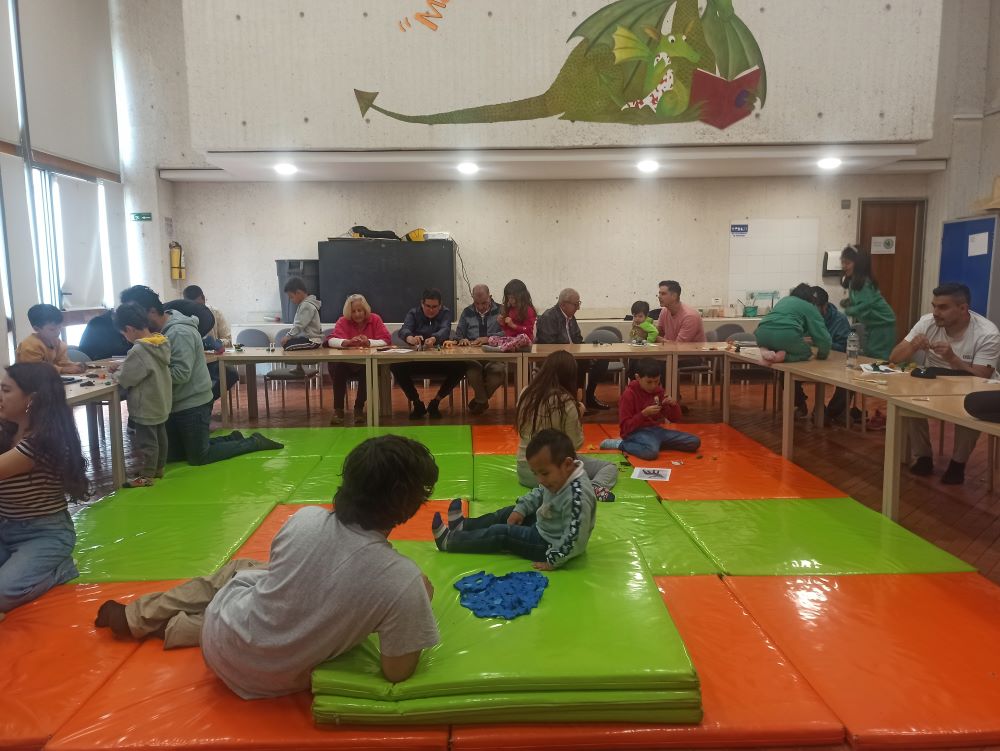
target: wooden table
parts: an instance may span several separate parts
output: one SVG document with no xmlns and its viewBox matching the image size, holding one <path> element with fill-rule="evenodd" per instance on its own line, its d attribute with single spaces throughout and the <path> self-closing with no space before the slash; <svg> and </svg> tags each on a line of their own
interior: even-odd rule
<svg viewBox="0 0 1000 751">
<path fill-rule="evenodd" d="M 676 367 L 671 368 L 670 361 L 677 358 L 667 344 L 634 345 L 629 343 L 597 344 L 534 344 L 531 350 L 523 354 L 519 382 L 526 385 L 530 378 L 531 363 L 541 361 L 557 350 L 569 352 L 577 360 L 594 360 L 598 359 L 615 360 L 650 358 L 666 361 L 667 382 L 664 390 L 669 394 L 675 393 L 669 386 L 671 373 L 676 371 Z M 623 378 L 622 389 L 625 386 Z"/>
<path fill-rule="evenodd" d="M 515 393 L 518 394 L 527 382 L 524 372 L 523 355 L 519 352 L 502 352 L 484 351 L 480 346 L 456 346 L 446 348 L 423 350 L 387 351 L 373 351 L 370 358 L 369 375 L 368 404 L 369 424 L 379 425 L 382 396 L 380 392 L 379 366 L 398 363 L 441 362 L 447 363 L 468 362 L 497 361 L 515 365 Z"/>
<path fill-rule="evenodd" d="M 370 401 L 372 398 L 373 390 L 371 359 L 375 351 L 371 349 L 335 349 L 323 347 L 316 349 L 287 352 L 281 348 L 273 350 L 262 347 L 248 347 L 240 351 L 226 349 L 224 354 L 218 356 L 219 362 L 220 394 L 225 395 L 227 391 L 225 364 L 244 365 L 249 421 L 258 420 L 257 385 L 256 365 L 260 363 L 269 363 L 313 365 L 335 362 L 360 364 L 365 366 L 366 382 Z M 223 425 L 228 427 L 232 423 L 227 398 L 220 399 Z M 368 414 L 368 425 L 377 425 L 377 414 L 369 403 Z"/>
<path fill-rule="evenodd" d="M 903 422 L 905 418 L 930 418 L 940 420 L 987 434 L 992 440 L 1000 435 L 1000 424 L 980 420 L 969 415 L 964 406 L 965 394 L 950 394 L 946 395 L 908 396 L 888 399 L 884 468 L 882 513 L 891 519 L 897 519 L 899 508 L 900 469 L 904 459 L 905 435 Z M 996 390 L 997 386 L 986 386 L 981 378 L 966 378 L 958 377 L 947 380 L 960 380 L 977 382 L 970 391 L 977 391 L 986 388 Z M 993 455 L 989 452 L 990 491 L 993 483 Z"/>
<path fill-rule="evenodd" d="M 122 486 L 125 481 L 125 469 L 120 401 L 117 383 L 106 384 L 102 383 L 91 386 L 83 386 L 79 383 L 65 384 L 65 391 L 67 403 L 72 407 L 98 403 L 107 401 L 109 405 L 111 452 L 112 472 L 113 484 L 116 489 Z"/>
</svg>

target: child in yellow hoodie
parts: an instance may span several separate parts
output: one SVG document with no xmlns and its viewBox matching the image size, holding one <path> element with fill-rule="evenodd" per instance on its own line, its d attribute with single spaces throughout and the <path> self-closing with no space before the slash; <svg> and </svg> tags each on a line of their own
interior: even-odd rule
<svg viewBox="0 0 1000 751">
<path fill-rule="evenodd" d="M 135 302 L 118 306 L 114 314 L 114 325 L 133 346 L 120 366 L 116 363 L 110 368 L 118 373 L 118 384 L 128 390 L 127 397 L 129 416 L 136 429 L 135 440 L 142 456 L 142 469 L 137 477 L 125 483 L 125 487 L 147 487 L 153 485 L 153 477 L 162 478 L 167 455 L 167 439 L 166 424 L 172 405 L 172 384 L 169 370 L 170 354 L 170 342 L 163 334 L 149 332 L 147 313 Z"/>
<path fill-rule="evenodd" d="M 28 318 L 35 332 L 19 343 L 16 352 L 16 362 L 46 362 L 54 366 L 60 374 L 78 374 L 85 372 L 85 365 L 81 363 L 72 363 L 67 354 L 68 348 L 66 343 L 60 339 L 63 320 L 62 312 L 54 306 L 46 304 L 35 304 L 28 309 Z"/>
</svg>

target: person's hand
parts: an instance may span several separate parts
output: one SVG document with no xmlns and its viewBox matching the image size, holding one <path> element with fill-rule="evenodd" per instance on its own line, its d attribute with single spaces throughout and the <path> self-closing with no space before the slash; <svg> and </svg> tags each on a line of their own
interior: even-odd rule
<svg viewBox="0 0 1000 751">
<path fill-rule="evenodd" d="M 405 341 L 412 346 L 419 346 L 423 343 L 423 338 L 419 336 L 408 336 Z"/>
<path fill-rule="evenodd" d="M 480 346 L 487 345 L 490 337 L 484 336 L 476 339 L 474 343 L 476 346 Z"/>
<path fill-rule="evenodd" d="M 541 571 L 551 571 L 555 569 L 553 565 L 547 562 L 534 562 L 532 565 L 533 569 Z"/>
<path fill-rule="evenodd" d="M 83 363 L 74 363 L 67 368 L 68 372 L 72 374 L 82 374 L 86 372 L 86 365 Z M 110 367 L 108 371 L 113 372 Z M 114 363 L 115 366 L 118 366 L 118 363 Z"/>
<path fill-rule="evenodd" d="M 661 409 L 661 405 L 654 404 L 644 408 L 641 412 L 642 415 L 648 418 L 655 418 L 660 415 Z"/>
<path fill-rule="evenodd" d="M 521 525 L 524 519 L 524 515 L 514 510 L 508 517 L 507 522 L 508 525 Z"/>
<path fill-rule="evenodd" d="M 664 396 L 661 403 L 662 405 L 673 406 L 677 404 L 676 400 L 668 396 Z"/>
<path fill-rule="evenodd" d="M 423 340 L 424 345 L 428 347 L 432 347 L 436 345 L 437 341 L 436 337 L 428 337 Z"/>
<path fill-rule="evenodd" d="M 579 414 L 582 419 L 586 411 L 586 406 L 583 402 L 577 401 L 576 404 Z"/>
<path fill-rule="evenodd" d="M 356 346 L 361 347 L 370 347 L 370 340 L 365 334 L 361 334 L 353 338 L 356 343 Z"/>
<path fill-rule="evenodd" d="M 421 574 L 422 580 L 429 599 L 432 599 L 434 594 L 434 588 L 432 584 L 428 578 L 425 574 Z"/>
<path fill-rule="evenodd" d="M 113 373 L 119 370 L 121 366 L 121 363 L 115 362 L 108 365 L 107 369 L 109 373 Z M 75 370 L 76 373 L 80 373 L 84 372 L 84 370 Z"/>
<path fill-rule="evenodd" d="M 471 343 L 469 339 L 465 338 L 463 338 L 457 342 L 458 346 L 460 346 L 465 347 L 470 346 Z"/>
<path fill-rule="evenodd" d="M 290 338 L 290 337 L 286 335 L 286 336 L 282 337 L 278 342 L 279 346 L 283 348 Z"/>
<path fill-rule="evenodd" d="M 931 348 L 930 342 L 926 335 L 922 334 L 918 334 L 911 342 L 911 345 L 917 350 L 926 350 Z"/>
<path fill-rule="evenodd" d="M 509 316 L 508 316 L 503 319 L 504 324 L 509 327 L 513 327 L 514 323 L 511 317 Z"/>
<path fill-rule="evenodd" d="M 452 348 L 456 346 L 467 346 L 462 344 L 462 342 L 457 342 L 453 340 L 446 340 L 441 344 L 444 348 L 448 349 Z"/>
<path fill-rule="evenodd" d="M 960 361 L 948 342 L 940 342 L 929 345 L 929 349 L 950 364 L 954 364 L 956 360 Z"/>
<path fill-rule="evenodd" d="M 658 335 L 655 340 L 655 343 L 659 343 L 657 344 L 663 343 L 666 341 L 664 337 Z"/>
</svg>

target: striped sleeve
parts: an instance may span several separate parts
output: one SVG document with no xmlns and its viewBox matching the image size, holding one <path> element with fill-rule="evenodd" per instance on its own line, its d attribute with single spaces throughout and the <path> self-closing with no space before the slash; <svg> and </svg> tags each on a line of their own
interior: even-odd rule
<svg viewBox="0 0 1000 751">
<path fill-rule="evenodd" d="M 546 561 L 556 568 L 566 561 L 573 551 L 575 545 L 579 538 L 583 512 L 582 491 L 579 479 L 572 481 L 572 498 L 570 504 L 570 517 L 569 522 L 562 538 L 557 544 L 551 546 L 546 554 Z"/>
<path fill-rule="evenodd" d="M 29 440 L 22 440 L 14 448 L 24 456 L 34 461 L 35 465 L 31 471 L 0 480 L 0 518 L 11 519 L 28 519 L 61 512 L 67 508 L 66 495 L 59 477 L 38 461 L 37 454 Z"/>
</svg>

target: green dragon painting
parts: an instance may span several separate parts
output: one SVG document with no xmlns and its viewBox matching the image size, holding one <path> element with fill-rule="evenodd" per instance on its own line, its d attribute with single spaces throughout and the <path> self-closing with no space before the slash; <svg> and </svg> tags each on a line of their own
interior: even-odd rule
<svg viewBox="0 0 1000 751">
<path fill-rule="evenodd" d="M 757 103 L 762 107 L 766 99 L 766 73 L 760 47 L 743 21 L 737 16 L 731 0 L 707 0 L 703 14 L 698 13 L 698 0 L 616 0 L 585 19 L 566 40 L 580 39 L 546 92 L 529 98 L 424 115 L 405 115 L 375 105 L 379 92 L 354 91 L 363 117 L 371 110 L 403 122 L 429 124 L 495 123 L 555 117 L 572 121 L 619 123 L 640 125 L 700 121 L 722 129 L 749 115 Z M 670 10 L 674 9 L 669 30 L 663 28 Z"/>
</svg>

